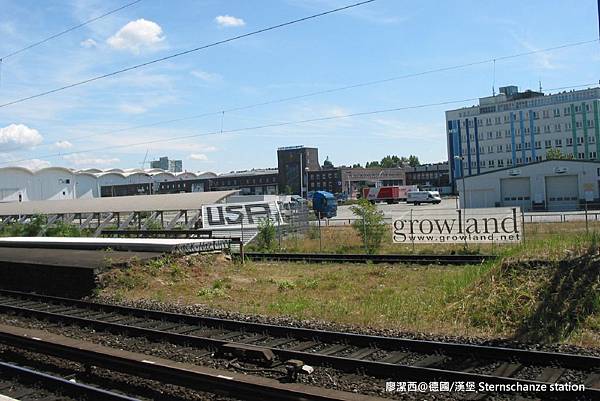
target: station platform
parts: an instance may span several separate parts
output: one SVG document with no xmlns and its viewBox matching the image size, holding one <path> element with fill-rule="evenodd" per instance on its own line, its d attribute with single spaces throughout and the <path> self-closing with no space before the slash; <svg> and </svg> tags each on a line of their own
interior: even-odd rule
<svg viewBox="0 0 600 401">
<path fill-rule="evenodd" d="M 110 249 L 116 251 L 126 251 L 172 253 L 181 253 L 185 254 L 206 252 L 221 251 L 229 248 L 230 244 L 230 239 L 180 239 L 144 238 L 100 238 L 78 237 L 5 237 L 0 239 L 0 248 L 30 248 L 53 249 L 76 250 L 95 250 Z"/>
<path fill-rule="evenodd" d="M 143 261 L 162 256 L 162 252 L 150 252 L 90 250 L 5 247 L 0 247 L 0 288 L 21 291 L 33 292 L 64 297 L 81 297 L 90 295 L 96 286 L 96 278 L 98 274 L 111 268 L 124 265 L 133 259 Z"/>
</svg>

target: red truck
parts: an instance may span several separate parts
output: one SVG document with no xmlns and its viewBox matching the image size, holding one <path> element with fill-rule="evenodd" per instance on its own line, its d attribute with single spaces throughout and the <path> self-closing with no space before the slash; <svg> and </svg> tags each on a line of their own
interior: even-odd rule
<svg viewBox="0 0 600 401">
<path fill-rule="evenodd" d="M 362 197 L 368 200 L 372 203 L 379 202 L 385 202 L 389 204 L 396 203 L 407 200 L 407 193 L 410 191 L 418 191 L 418 187 L 414 185 L 410 186 L 385 186 L 373 188 L 363 188 Z"/>
</svg>

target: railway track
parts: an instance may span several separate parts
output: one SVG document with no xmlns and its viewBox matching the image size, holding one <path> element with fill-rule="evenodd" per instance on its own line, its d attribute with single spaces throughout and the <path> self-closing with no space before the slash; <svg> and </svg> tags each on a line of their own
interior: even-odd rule
<svg viewBox="0 0 600 401">
<path fill-rule="evenodd" d="M 394 264 L 398 263 L 427 264 L 461 265 L 468 264 L 480 264 L 495 257 L 491 255 L 427 255 L 409 254 L 403 255 L 399 254 L 379 255 L 357 254 L 320 254 L 298 253 L 270 253 L 246 252 L 243 257 L 253 260 L 261 260 L 284 261 L 290 262 L 295 261 L 320 263 L 324 262 L 333 263 L 385 263 Z"/>
<path fill-rule="evenodd" d="M 292 383 L 282 383 L 276 380 L 235 373 L 183 363 L 99 345 L 41 331 L 0 325 L 0 343 L 19 349 L 38 354 L 44 357 L 48 356 L 75 363 L 85 367 L 86 372 L 102 369 L 131 378 L 144 379 L 163 389 L 168 385 L 189 391 L 185 396 L 162 391 L 150 390 L 154 394 L 150 396 L 146 393 L 142 399 L 181 400 L 219 399 L 240 400 L 338 401 L 376 401 L 381 399 L 372 397 Z M 101 401 L 134 400 L 139 399 L 125 396 L 119 396 L 110 392 L 79 384 L 80 391 L 73 394 L 76 400 L 97 400 Z M 135 394 L 136 382 L 127 388 Z M 52 378 L 68 383 L 65 379 Z"/>
<path fill-rule="evenodd" d="M 68 399 L 76 400 L 85 399 L 103 401 L 133 401 L 137 399 L 120 394 L 65 379 L 61 377 L 52 375 L 10 363 L 0 362 L 0 393 L 8 397 L 22 401 L 37 400 L 43 399 L 48 401 L 59 400 L 64 401 Z"/>
<path fill-rule="evenodd" d="M 137 336 L 189 346 L 224 355 L 240 353 L 246 348 L 249 354 L 272 354 L 278 361 L 299 360 L 316 367 L 329 366 L 345 372 L 360 372 L 378 378 L 427 381 L 442 380 L 453 382 L 474 382 L 479 389 L 480 383 L 510 388 L 519 384 L 538 389 L 559 383 L 586 384 L 583 391 L 557 393 L 552 396 L 568 399 L 600 399 L 600 358 L 591 356 L 547 352 L 479 345 L 440 342 L 336 332 L 264 324 L 156 311 L 0 290 L 0 312 L 8 312 L 41 319 L 90 327 L 100 330 Z"/>
</svg>

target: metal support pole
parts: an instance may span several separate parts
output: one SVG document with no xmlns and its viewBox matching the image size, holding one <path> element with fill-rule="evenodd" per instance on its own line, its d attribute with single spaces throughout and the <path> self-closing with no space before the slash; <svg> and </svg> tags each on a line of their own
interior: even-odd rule
<svg viewBox="0 0 600 401">
<path fill-rule="evenodd" d="M 318 215 L 318 220 L 319 238 L 319 242 L 320 252 L 322 252 L 322 243 L 321 226 L 321 213 L 319 210 Z"/>
<path fill-rule="evenodd" d="M 365 217 L 364 214 L 362 218 L 363 222 L 363 239 L 365 251 L 365 254 L 369 253 L 368 252 L 367 243 L 366 226 Z"/>
<path fill-rule="evenodd" d="M 585 204 L 585 216 L 586 230 L 586 234 L 589 234 L 589 230 L 588 215 L 588 203 L 586 199 Z"/>
<path fill-rule="evenodd" d="M 415 251 L 415 246 L 414 239 L 414 235 L 412 235 L 412 229 L 411 227 L 411 232 L 412 252 L 414 255 Z M 413 210 L 411 207 L 410 212 L 410 219 L 412 225 L 413 217 Z"/>
</svg>

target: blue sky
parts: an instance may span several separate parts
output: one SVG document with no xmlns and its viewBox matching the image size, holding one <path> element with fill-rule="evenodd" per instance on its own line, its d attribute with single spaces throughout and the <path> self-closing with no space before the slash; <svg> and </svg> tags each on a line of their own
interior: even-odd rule
<svg viewBox="0 0 600 401">
<path fill-rule="evenodd" d="M 494 75 L 491 63 L 242 110 L 138 129 L 134 127 L 365 82 L 598 38 L 597 0 L 569 1 L 425 1 L 379 0 L 365 6 L 240 40 L 37 99 L 0 108 L 0 162 L 36 167 L 49 165 L 79 168 L 140 167 L 147 151 L 149 160 L 163 155 L 183 159 L 185 170 L 218 172 L 276 166 L 276 147 L 302 145 L 319 147 L 321 162 L 328 155 L 335 165 L 376 160 L 388 154 L 415 155 L 427 163 L 446 159 L 444 111 L 473 103 L 467 102 L 366 116 L 227 133 L 240 128 L 408 106 L 490 96 Z M 197 46 L 351 3 L 352 0 L 179 0 L 171 1 L 143 0 L 137 4 L 2 62 L 0 104 Z M 0 55 L 4 54 L 128 3 L 124 0 L 3 0 L 0 18 Z M 600 75 L 600 43 L 596 43 L 496 62 L 495 87 L 514 84 L 522 89 L 553 88 L 598 82 Z M 226 133 L 136 146 L 140 142 L 222 131 Z M 89 151 L 111 146 L 120 148 Z"/>
</svg>

